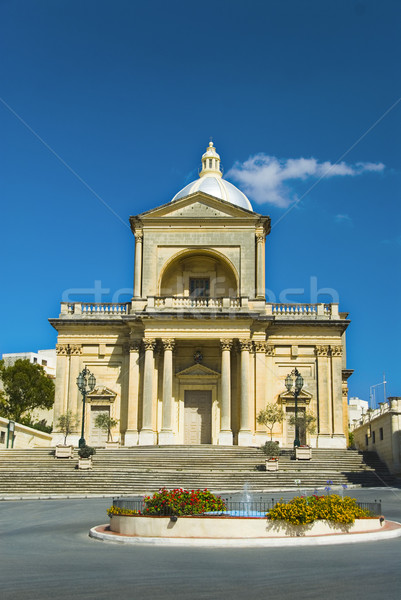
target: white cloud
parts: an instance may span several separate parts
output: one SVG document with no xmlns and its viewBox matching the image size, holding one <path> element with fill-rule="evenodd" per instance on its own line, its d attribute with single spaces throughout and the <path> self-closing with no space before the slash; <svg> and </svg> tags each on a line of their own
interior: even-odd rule
<svg viewBox="0 0 401 600">
<path fill-rule="evenodd" d="M 353 221 L 351 217 L 349 215 L 345 214 L 337 214 L 335 217 L 336 222 L 340 224 L 350 225 L 351 226 L 353 225 Z"/>
<path fill-rule="evenodd" d="M 297 198 L 290 185 L 286 183 L 292 180 L 299 180 L 327 178 L 335 176 L 354 176 L 369 172 L 378 172 L 384 169 L 385 165 L 381 163 L 369 163 L 361 162 L 351 165 L 344 162 L 332 163 L 328 161 L 320 162 L 314 158 L 280 159 L 260 153 L 242 163 L 237 161 L 226 174 L 227 178 L 231 178 L 240 185 L 242 190 L 254 201 L 261 204 L 268 203 L 281 207 L 286 207 Z"/>
</svg>

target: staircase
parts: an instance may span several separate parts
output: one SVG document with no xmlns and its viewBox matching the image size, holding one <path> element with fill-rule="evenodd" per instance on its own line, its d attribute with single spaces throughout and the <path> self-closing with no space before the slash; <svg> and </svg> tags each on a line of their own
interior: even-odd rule
<svg viewBox="0 0 401 600">
<path fill-rule="evenodd" d="M 290 450 L 284 450 L 280 456 L 278 472 L 265 472 L 264 467 L 265 458 L 260 449 L 231 446 L 147 446 L 110 450 L 98 449 L 93 461 L 93 471 L 80 471 L 76 469 L 77 459 L 54 459 L 51 449 L 13 450 L 0 450 L 0 497 L 20 497 L 26 495 L 56 496 L 61 495 L 99 495 L 104 496 L 131 495 L 155 491 L 161 487 L 173 488 L 180 487 L 191 489 L 206 488 L 216 492 L 234 492 L 242 490 L 245 484 L 253 491 L 269 491 L 296 488 L 295 480 L 300 480 L 300 488 L 323 489 L 329 480 L 332 486 L 348 485 L 372 487 L 397 484 L 375 453 L 362 454 L 355 450 L 341 450 L 313 449 L 312 461 L 294 461 Z"/>
</svg>

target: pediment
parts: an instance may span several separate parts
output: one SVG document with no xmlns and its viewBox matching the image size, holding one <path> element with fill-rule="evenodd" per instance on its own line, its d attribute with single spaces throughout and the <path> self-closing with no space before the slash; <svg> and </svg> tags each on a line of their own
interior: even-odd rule
<svg viewBox="0 0 401 600">
<path fill-rule="evenodd" d="M 100 385 L 97 386 L 89 393 L 86 396 L 88 400 L 95 400 L 106 399 L 111 402 L 115 400 L 117 393 L 105 386 Z"/>
<path fill-rule="evenodd" d="M 176 376 L 180 378 L 194 378 L 194 377 L 198 378 L 211 377 L 215 378 L 220 377 L 220 373 L 209 368 L 201 364 L 197 363 L 181 371 L 176 373 Z"/>
<path fill-rule="evenodd" d="M 168 203 L 139 215 L 135 218 L 145 221 L 148 219 L 161 218 L 186 219 L 199 218 L 209 218 L 213 219 L 218 218 L 249 218 L 253 221 L 257 217 L 261 217 L 258 214 L 242 208 L 224 200 L 209 195 L 202 192 L 196 192 L 183 198 Z"/>
<path fill-rule="evenodd" d="M 292 392 L 288 392 L 287 390 L 281 394 L 280 395 L 280 400 L 281 400 L 283 404 L 294 404 L 295 402 L 294 393 Z M 309 404 L 312 398 L 312 394 L 311 394 L 307 391 L 303 389 L 302 389 L 298 396 L 298 403 L 305 404 Z"/>
</svg>

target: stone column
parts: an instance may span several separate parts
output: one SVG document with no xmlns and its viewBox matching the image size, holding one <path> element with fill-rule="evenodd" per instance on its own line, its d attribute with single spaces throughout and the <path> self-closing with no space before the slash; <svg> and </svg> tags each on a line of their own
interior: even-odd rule
<svg viewBox="0 0 401 600">
<path fill-rule="evenodd" d="M 218 441 L 219 445 L 233 445 L 233 436 L 231 428 L 231 358 L 232 340 L 226 339 L 220 340 L 222 354 L 221 363 L 221 404 L 220 425 L 220 429 Z"/>
<path fill-rule="evenodd" d="M 256 422 L 256 418 L 259 412 L 265 408 L 266 404 L 266 379 L 267 375 L 266 368 L 266 343 L 263 341 L 254 341 L 255 359 L 255 421 L 256 437 L 260 438 L 258 443 L 262 444 L 265 441 L 267 432 L 266 428 L 262 425 L 260 425 Z"/>
<path fill-rule="evenodd" d="M 134 290 L 134 298 L 141 298 L 142 294 L 142 252 L 143 232 L 140 230 L 135 230 L 135 259 Z"/>
<path fill-rule="evenodd" d="M 257 274 L 256 297 L 265 299 L 265 235 L 263 229 L 256 229 L 257 255 L 256 259 L 257 263 Z"/>
<path fill-rule="evenodd" d="M 163 371 L 162 411 L 162 427 L 159 436 L 159 443 L 165 445 L 174 443 L 174 434 L 172 428 L 172 406 L 173 384 L 173 353 L 175 342 L 173 339 L 163 339 L 162 342 L 164 350 Z"/>
<path fill-rule="evenodd" d="M 125 433 L 124 444 L 126 446 L 134 446 L 138 444 L 138 416 L 139 394 L 139 374 L 141 340 L 131 340 L 129 346 L 129 366 L 128 389 L 127 418 L 127 428 Z"/>
<path fill-rule="evenodd" d="M 318 427 L 317 448 L 328 448 L 332 447 L 332 417 L 331 394 L 331 380 L 329 364 L 329 346 L 317 345 L 315 350 L 317 365 L 317 379 L 318 413 Z"/>
<path fill-rule="evenodd" d="M 144 445 L 154 445 L 153 417 L 153 387 L 154 365 L 154 357 L 153 352 L 157 342 L 153 339 L 144 339 L 143 341 L 145 348 L 144 375 L 143 392 L 143 409 L 142 428 L 139 435 L 139 444 Z"/>
<path fill-rule="evenodd" d="M 241 390 L 240 399 L 241 403 L 240 410 L 240 430 L 238 436 L 238 446 L 250 446 L 252 443 L 252 435 L 249 423 L 249 413 L 250 409 L 249 404 L 249 363 L 250 353 L 252 346 L 252 342 L 249 340 L 240 340 L 239 343 L 241 354 Z"/>
<path fill-rule="evenodd" d="M 80 370 L 82 347 L 80 344 L 70 345 L 70 361 L 69 384 L 69 388 L 68 409 L 75 415 L 81 417 L 82 405 L 82 395 L 79 391 L 77 385 L 77 380 Z"/>
<path fill-rule="evenodd" d="M 332 405 L 333 431 L 333 442 L 337 448 L 346 448 L 347 444 L 344 428 L 343 408 L 342 385 L 342 345 L 337 346 L 331 346 L 331 383 L 332 387 L 331 391 Z"/>
<path fill-rule="evenodd" d="M 55 383 L 55 391 L 54 414 L 53 420 L 54 426 L 52 436 L 53 440 L 51 444 L 55 445 L 64 442 L 64 437 L 61 433 L 57 433 L 57 423 L 60 416 L 66 412 L 67 408 L 67 403 L 69 380 L 69 344 L 56 344 L 57 366 L 57 375 Z"/>
</svg>

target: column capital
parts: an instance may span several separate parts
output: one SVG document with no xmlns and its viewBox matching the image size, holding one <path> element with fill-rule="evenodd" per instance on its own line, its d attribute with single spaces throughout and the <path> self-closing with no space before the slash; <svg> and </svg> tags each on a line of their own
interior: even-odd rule
<svg viewBox="0 0 401 600">
<path fill-rule="evenodd" d="M 139 352 L 141 347 L 141 340 L 137 339 L 135 340 L 131 340 L 129 343 L 129 351 L 132 352 Z"/>
<path fill-rule="evenodd" d="M 330 346 L 331 354 L 334 357 L 341 357 L 343 353 L 343 349 L 342 346 Z"/>
<path fill-rule="evenodd" d="M 163 340 L 162 338 L 162 343 L 164 351 L 168 350 L 173 351 L 175 347 L 175 339 L 171 338 L 164 338 Z"/>
<path fill-rule="evenodd" d="M 68 344 L 56 344 L 56 354 L 62 356 L 64 356 L 69 355 L 70 351 L 70 348 Z"/>
<path fill-rule="evenodd" d="M 266 350 L 266 342 L 262 341 L 254 341 L 254 348 L 255 352 L 257 352 L 264 353 Z"/>
<path fill-rule="evenodd" d="M 249 338 L 248 340 L 244 339 L 240 339 L 238 342 L 241 353 L 243 351 L 251 351 L 253 346 L 253 344 L 251 340 Z"/>
<path fill-rule="evenodd" d="M 70 345 L 70 354 L 73 355 L 82 355 L 82 345 L 80 344 L 72 344 L 74 345 Z"/>
<path fill-rule="evenodd" d="M 319 356 L 327 357 L 329 354 L 329 346 L 323 345 L 316 345 L 315 348 L 315 352 L 316 356 L 321 357 Z"/>
<path fill-rule="evenodd" d="M 136 229 L 135 232 L 135 238 L 136 242 L 141 243 L 142 243 L 143 239 L 143 230 L 141 229 Z"/>
<path fill-rule="evenodd" d="M 258 244 L 263 244 L 265 241 L 265 235 L 260 233 L 256 232 L 256 240 Z"/>
<path fill-rule="evenodd" d="M 272 344 L 266 343 L 265 350 L 267 356 L 275 356 L 275 346 Z"/>
<path fill-rule="evenodd" d="M 233 345 L 233 340 L 231 339 L 220 339 L 220 346 L 222 351 L 226 350 L 230 351 L 232 349 Z"/>
<path fill-rule="evenodd" d="M 145 351 L 150 350 L 154 350 L 156 346 L 156 340 L 154 339 L 143 338 L 143 344 L 145 348 Z"/>
</svg>

